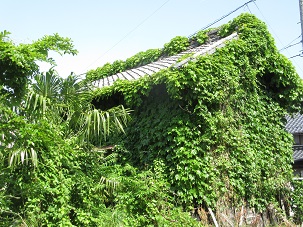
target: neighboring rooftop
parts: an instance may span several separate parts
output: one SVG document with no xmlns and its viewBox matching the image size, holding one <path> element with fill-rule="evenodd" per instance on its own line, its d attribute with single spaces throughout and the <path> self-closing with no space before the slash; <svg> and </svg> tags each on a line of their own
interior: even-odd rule
<svg viewBox="0 0 303 227">
<path fill-rule="evenodd" d="M 299 113 L 296 114 L 292 116 L 286 116 L 287 123 L 286 123 L 285 127 L 288 132 L 294 134 L 303 134 L 303 115 Z M 293 156 L 294 162 L 302 161 L 303 159 L 303 145 L 294 145 L 293 148 L 293 152 L 294 150 Z"/>
<path fill-rule="evenodd" d="M 199 46 L 195 45 L 191 45 L 187 50 L 175 55 L 167 57 L 161 58 L 158 60 L 148 64 L 135 68 L 131 69 L 94 81 L 93 84 L 95 87 L 100 88 L 113 85 L 114 82 L 118 80 L 135 80 L 147 75 L 150 76 L 155 73 L 159 72 L 160 70 L 165 69 L 171 67 L 179 67 L 194 59 L 199 56 L 213 53 L 217 50 L 215 49 L 225 46 L 225 43 L 230 40 L 235 39 L 238 37 L 237 33 L 234 33 L 224 38 L 220 38 L 216 33 L 211 34 L 209 39 L 206 43 Z M 181 61 L 180 62 L 180 58 L 184 57 L 191 54 L 193 54 Z"/>
<path fill-rule="evenodd" d="M 287 116 L 286 118 L 287 122 L 285 126 L 286 130 L 290 133 L 295 134 L 303 133 L 303 115 L 298 113 L 292 116 Z"/>
</svg>

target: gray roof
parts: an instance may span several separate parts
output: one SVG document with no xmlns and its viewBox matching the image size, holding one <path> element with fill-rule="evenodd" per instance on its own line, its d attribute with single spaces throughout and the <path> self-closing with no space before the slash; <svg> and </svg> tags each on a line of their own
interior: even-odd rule
<svg viewBox="0 0 303 227">
<path fill-rule="evenodd" d="M 287 123 L 286 123 L 285 127 L 288 132 L 294 134 L 303 134 L 303 115 L 302 115 L 299 113 L 298 113 L 291 116 L 286 116 Z M 293 152 L 294 150 L 293 156 L 294 162 L 301 161 L 303 160 L 303 145 L 294 145 L 293 148 Z"/>
<path fill-rule="evenodd" d="M 93 84 L 95 87 L 100 88 L 113 85 L 114 82 L 118 80 L 135 80 L 147 75 L 150 76 L 155 73 L 163 69 L 166 69 L 170 67 L 179 67 L 194 59 L 199 56 L 214 53 L 216 49 L 224 46 L 227 41 L 238 38 L 237 33 L 234 33 L 229 36 L 221 39 L 217 36 L 216 38 L 205 44 L 196 47 L 192 47 L 180 53 L 173 56 L 163 58 L 149 64 L 132 69 L 119 73 L 113 75 L 105 78 L 94 81 Z M 193 56 L 189 57 L 182 61 L 178 63 L 178 59 L 183 56 L 192 53 L 193 53 Z"/>
<path fill-rule="evenodd" d="M 290 133 L 295 134 L 303 133 L 303 115 L 302 115 L 298 113 L 292 116 L 286 116 L 286 118 L 287 122 L 285 126 L 286 130 Z"/>
<path fill-rule="evenodd" d="M 96 88 L 100 88 L 113 85 L 114 82 L 118 80 L 135 80 L 140 78 L 144 76 L 150 76 L 159 71 L 170 67 L 174 67 L 176 68 L 180 67 L 188 62 L 193 60 L 197 57 L 202 55 L 211 54 L 215 52 L 217 48 L 225 46 L 226 42 L 230 40 L 236 39 L 238 37 L 237 33 L 234 33 L 229 36 L 221 39 L 217 37 L 209 42 L 205 44 L 196 47 L 192 47 L 180 53 L 170 57 L 162 58 L 156 61 L 143 66 L 127 70 L 123 72 L 112 75 L 111 76 L 94 81 L 93 84 Z M 285 127 L 288 132 L 294 134 L 299 133 L 303 133 L 303 115 L 297 114 L 293 116 L 286 116 L 287 123 Z M 303 145 L 301 146 L 294 146 L 293 149 L 294 151 L 293 156 L 294 162 L 303 160 Z M 183 56 L 192 53 L 193 55 L 180 62 L 177 61 Z"/>
</svg>

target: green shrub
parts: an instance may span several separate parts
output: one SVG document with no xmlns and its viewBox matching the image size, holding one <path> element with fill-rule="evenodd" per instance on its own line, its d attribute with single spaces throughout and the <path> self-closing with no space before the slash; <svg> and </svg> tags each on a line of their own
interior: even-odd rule
<svg viewBox="0 0 303 227">
<path fill-rule="evenodd" d="M 200 45 L 204 44 L 208 39 L 208 30 L 204 31 L 199 31 L 195 36 L 195 37 L 197 41 Z"/>
<path fill-rule="evenodd" d="M 126 68 L 127 69 L 131 69 L 148 64 L 155 61 L 159 58 L 161 54 L 161 50 L 159 49 L 150 49 L 144 52 L 140 52 L 129 58 L 125 60 Z"/>
<path fill-rule="evenodd" d="M 179 53 L 186 50 L 189 45 L 189 41 L 187 37 L 178 36 L 170 40 L 170 42 L 165 44 L 163 49 L 163 53 L 166 55 L 171 56 Z"/>
<path fill-rule="evenodd" d="M 123 223 L 127 226 L 199 226 L 199 223 L 191 217 L 190 212 L 184 212 L 181 207 L 176 206 L 178 198 L 170 191 L 170 186 L 166 179 L 164 167 L 165 168 L 163 161 L 159 160 L 154 160 L 153 165 L 146 170 L 139 170 L 129 165 L 123 166 L 123 175 L 125 175 L 121 183 L 122 185 L 120 189 L 117 193 L 116 202 L 117 200 L 116 209 L 125 214 L 124 216 Z"/>
<path fill-rule="evenodd" d="M 299 180 L 295 180 L 292 182 L 293 190 L 291 196 L 291 206 L 293 213 L 294 211 L 294 216 L 293 218 L 295 223 L 297 224 L 301 224 L 303 221 L 303 185 L 303 181 Z"/>
</svg>

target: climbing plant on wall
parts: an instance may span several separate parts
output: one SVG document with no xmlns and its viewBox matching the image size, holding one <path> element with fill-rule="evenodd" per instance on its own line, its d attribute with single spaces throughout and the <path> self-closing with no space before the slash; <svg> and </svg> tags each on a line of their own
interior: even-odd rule
<svg viewBox="0 0 303 227">
<path fill-rule="evenodd" d="M 117 81 L 113 86 L 97 90 L 93 94 L 100 100 L 117 92 L 123 94 L 126 104 L 134 110 L 132 123 L 127 129 L 126 136 L 119 139 L 128 152 L 130 162 L 139 167 L 153 166 L 154 160 L 160 160 L 164 163 L 165 174 L 170 184 L 171 192 L 178 197 L 178 202 L 185 207 L 194 206 L 217 208 L 219 203 L 229 206 L 248 205 L 262 211 L 271 203 L 277 204 L 276 196 L 286 187 L 292 175 L 292 137 L 284 129 L 284 115 L 302 110 L 303 88 L 302 81 L 287 58 L 279 53 L 264 23 L 249 14 L 243 14 L 220 28 L 218 34 L 223 37 L 237 31 L 238 38 L 229 42 L 213 54 L 199 57 L 179 69 L 167 69 L 135 81 Z M 202 32 L 199 37 L 203 38 Z"/>
</svg>

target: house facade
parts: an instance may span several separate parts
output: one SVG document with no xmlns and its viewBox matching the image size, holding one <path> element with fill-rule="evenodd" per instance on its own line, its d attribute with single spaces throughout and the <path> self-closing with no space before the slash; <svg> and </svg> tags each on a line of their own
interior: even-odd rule
<svg viewBox="0 0 303 227">
<path fill-rule="evenodd" d="M 197 208 L 201 206 L 205 209 L 212 204 L 225 204 L 216 208 L 218 213 L 223 206 L 234 206 L 231 201 L 239 201 L 244 206 L 251 204 L 256 207 L 265 207 L 273 202 L 273 195 L 279 194 L 292 177 L 292 141 L 282 122 L 286 113 L 295 113 L 302 107 L 303 91 L 297 75 L 288 59 L 279 53 L 264 23 L 251 15 L 242 15 L 226 25 L 207 33 L 208 39 L 199 45 L 191 38 L 186 39 L 188 45 L 181 51 L 171 55 L 166 51 L 156 59 L 146 63 L 145 59 L 133 58 L 140 64 L 129 64 L 129 60 L 115 62 L 111 65 L 107 64 L 91 73 L 89 79 L 95 87 L 93 105 L 101 109 L 107 109 L 122 104 L 127 108 L 132 109 L 132 120 L 125 134 L 113 141 L 119 141 L 119 151 L 124 159 L 140 168 L 161 168 L 174 193 L 183 204 L 190 204 Z M 301 135 L 298 131 L 296 150 L 294 155 L 296 174 L 301 174 Z M 164 51 L 168 47 L 179 47 L 184 43 L 178 38 L 163 47 Z M 290 121 L 287 130 L 292 133 Z"/>
</svg>

